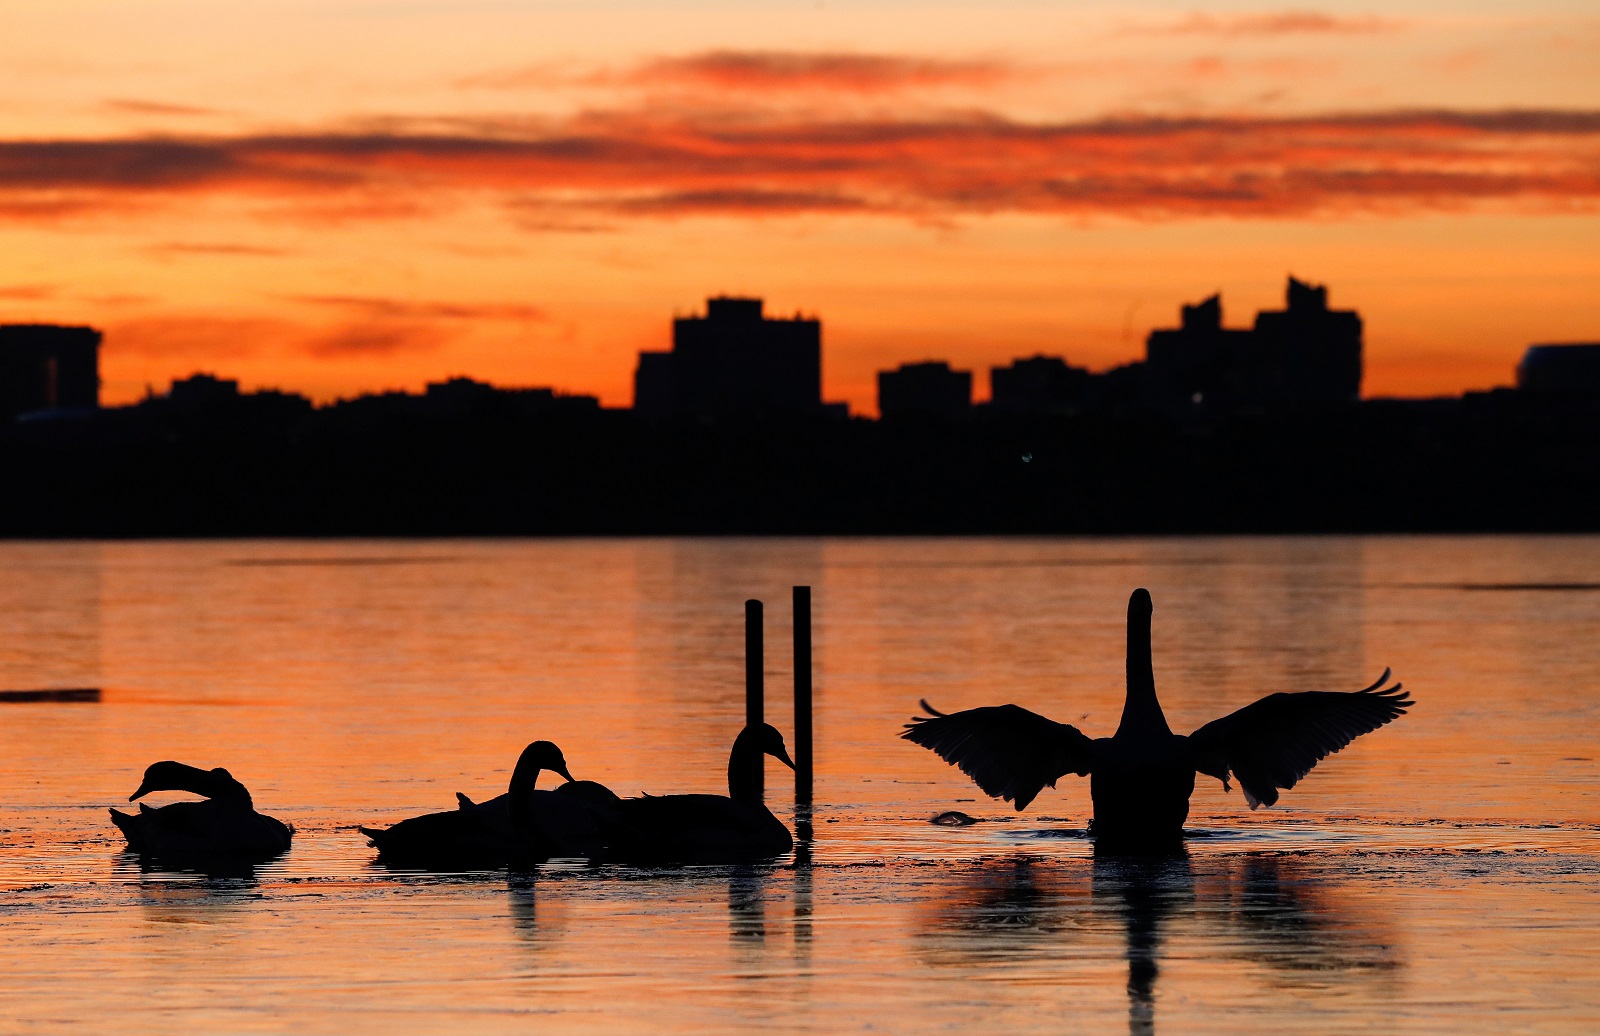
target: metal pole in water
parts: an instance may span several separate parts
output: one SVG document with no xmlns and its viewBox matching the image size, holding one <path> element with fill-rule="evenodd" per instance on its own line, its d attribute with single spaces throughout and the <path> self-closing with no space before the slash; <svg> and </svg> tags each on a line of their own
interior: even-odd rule
<svg viewBox="0 0 1600 1036">
<path fill-rule="evenodd" d="M 746 633 L 746 726 L 754 726 L 764 723 L 764 658 L 763 635 L 763 605 L 760 600 L 750 599 L 745 603 Z M 755 779 L 758 791 L 764 791 L 764 759 L 757 765 Z"/>
<path fill-rule="evenodd" d="M 811 833 L 811 809 L 813 798 L 813 740 L 811 588 L 807 586 L 793 586 L 794 740 L 796 822 L 803 840 L 809 840 Z"/>
</svg>

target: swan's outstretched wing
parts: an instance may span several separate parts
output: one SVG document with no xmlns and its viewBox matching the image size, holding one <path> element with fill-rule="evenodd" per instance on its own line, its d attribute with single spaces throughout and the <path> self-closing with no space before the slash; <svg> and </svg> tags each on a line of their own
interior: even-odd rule
<svg viewBox="0 0 1600 1036">
<path fill-rule="evenodd" d="M 1189 737 L 1197 771 L 1220 779 L 1226 788 L 1229 771 L 1238 779 L 1251 808 L 1277 803 L 1279 789 L 1292 789 L 1320 760 L 1348 745 L 1354 738 L 1383 726 L 1403 713 L 1413 703 L 1400 684 L 1385 688 L 1391 673 L 1387 668 L 1377 682 L 1358 692 L 1275 693 L 1198 729 Z"/>
<path fill-rule="evenodd" d="M 1044 787 L 1071 772 L 1085 777 L 1091 770 L 1092 740 L 1071 725 L 1058 723 L 1015 705 L 976 708 L 951 714 L 939 713 L 924 700 L 920 703 L 929 715 L 913 717 L 901 737 L 930 749 L 973 779 L 983 791 L 994 797 L 1014 801 L 1018 811 L 1024 809 Z"/>
</svg>

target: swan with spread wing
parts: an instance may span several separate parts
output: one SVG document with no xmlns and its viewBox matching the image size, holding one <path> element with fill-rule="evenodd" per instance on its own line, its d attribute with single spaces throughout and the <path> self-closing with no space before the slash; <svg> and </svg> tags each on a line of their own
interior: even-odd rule
<svg viewBox="0 0 1600 1036">
<path fill-rule="evenodd" d="M 1151 656 L 1150 626 L 1153 604 L 1147 589 L 1134 590 L 1128 611 L 1126 699 L 1119 727 L 1111 738 L 1091 739 L 1076 728 L 1011 704 L 944 714 L 921 702 L 928 715 L 914 717 L 901 736 L 931 750 L 967 774 L 989 795 L 1014 802 L 1020 812 L 1045 788 L 1068 774 L 1089 777 L 1094 812 L 1090 830 L 1101 846 L 1153 847 L 1180 842 L 1196 773 L 1216 777 L 1228 790 L 1230 774 L 1238 781 L 1251 809 L 1277 803 L 1280 790 L 1292 789 L 1323 758 L 1403 714 L 1413 703 L 1399 683 L 1386 687 L 1390 671 L 1362 691 L 1275 693 L 1184 736 L 1171 732 L 1156 695 Z"/>
</svg>

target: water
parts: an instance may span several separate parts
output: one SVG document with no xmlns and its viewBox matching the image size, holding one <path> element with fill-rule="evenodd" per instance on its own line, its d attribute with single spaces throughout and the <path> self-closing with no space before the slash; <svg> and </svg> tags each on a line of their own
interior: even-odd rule
<svg viewBox="0 0 1600 1036">
<path fill-rule="evenodd" d="M 103 687 L 101 703 L 0 703 L 0 1031 L 142 1033 L 934 1031 L 1235 1032 L 1590 1032 L 1600 1028 L 1600 745 L 1600 537 L 1504 537 L 1146 540 L 352 541 L 0 545 L 0 688 Z M 355 829 L 502 791 L 521 746 L 539 736 L 559 742 L 574 772 L 625 793 L 722 789 L 727 748 L 742 719 L 742 601 L 768 602 L 769 716 L 788 730 L 788 591 L 795 582 L 815 586 L 818 838 L 810 859 L 759 867 L 646 871 L 555 863 L 534 876 L 400 874 L 378 867 Z M 1188 859 L 1154 864 L 1096 860 L 1081 833 L 1089 810 L 1087 782 L 1069 777 L 1020 815 L 989 800 L 933 755 L 894 737 L 922 696 L 944 710 L 1013 701 L 1102 736 L 1114 728 L 1121 704 L 1123 615 L 1130 588 L 1153 590 L 1156 681 L 1174 729 L 1187 730 L 1275 689 L 1358 689 L 1390 665 L 1418 699 L 1412 713 L 1327 760 L 1277 808 L 1256 813 L 1205 777 L 1194 794 Z M 297 826 L 292 852 L 244 877 L 140 871 L 105 816 L 160 757 L 231 768 L 266 811 Z M 786 771 L 770 766 L 769 797 L 787 820 Z M 958 829 L 927 822 L 953 808 L 984 820 Z"/>
</svg>

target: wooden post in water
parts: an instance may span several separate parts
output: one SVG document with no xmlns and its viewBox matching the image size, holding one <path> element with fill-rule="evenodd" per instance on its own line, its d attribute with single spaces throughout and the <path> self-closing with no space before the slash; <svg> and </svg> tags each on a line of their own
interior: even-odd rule
<svg viewBox="0 0 1600 1036">
<path fill-rule="evenodd" d="M 809 841 L 812 835 L 811 812 L 813 797 L 813 743 L 811 587 L 794 585 L 793 590 L 794 744 L 796 821 L 802 840 Z"/>
<path fill-rule="evenodd" d="M 750 599 L 745 603 L 746 633 L 746 726 L 752 726 L 764 723 L 764 657 L 763 632 L 763 605 L 760 600 Z M 757 791 L 764 791 L 764 757 L 757 763 L 755 777 Z"/>
</svg>

